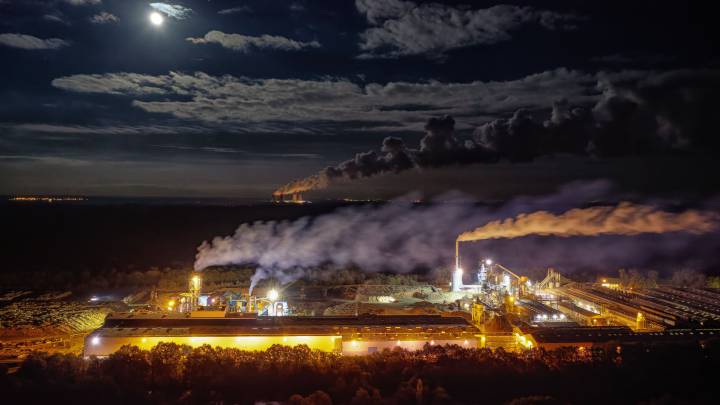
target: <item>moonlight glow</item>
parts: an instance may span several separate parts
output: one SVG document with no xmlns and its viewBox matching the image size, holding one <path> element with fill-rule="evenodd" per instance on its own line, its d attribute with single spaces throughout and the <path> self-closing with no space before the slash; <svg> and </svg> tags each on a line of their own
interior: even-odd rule
<svg viewBox="0 0 720 405">
<path fill-rule="evenodd" d="M 150 21 L 153 25 L 158 26 L 162 25 L 164 21 L 164 18 L 160 13 L 156 12 L 152 12 L 149 16 Z"/>
</svg>

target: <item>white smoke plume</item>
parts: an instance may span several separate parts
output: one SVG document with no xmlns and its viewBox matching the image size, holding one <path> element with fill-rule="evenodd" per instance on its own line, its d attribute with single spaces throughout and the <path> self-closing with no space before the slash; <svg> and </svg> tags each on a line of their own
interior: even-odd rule
<svg viewBox="0 0 720 405">
<path fill-rule="evenodd" d="M 629 202 L 623 202 L 616 206 L 604 206 L 570 210 L 560 215 L 545 211 L 534 212 L 529 214 L 521 214 L 514 218 L 493 221 L 472 231 L 462 233 L 458 236 L 457 241 L 474 241 L 505 238 L 510 239 L 533 235 L 566 237 L 579 236 L 593 236 L 609 234 L 618 235 L 637 235 L 645 233 L 656 233 L 685 232 L 695 234 L 703 234 L 716 230 L 720 218 L 717 213 L 692 210 L 676 213 L 661 211 L 654 207 L 645 205 L 636 205 Z"/>
<path fill-rule="evenodd" d="M 411 196 L 379 206 L 346 207 L 324 215 L 292 221 L 244 223 L 233 235 L 216 238 L 199 246 L 195 264 L 196 271 L 215 265 L 246 264 L 258 266 L 251 285 L 263 279 L 274 278 L 283 283 L 302 278 L 309 269 L 326 268 L 331 270 L 355 265 L 366 272 L 387 271 L 405 273 L 420 269 L 433 269 L 453 265 L 453 245 L 458 234 L 478 224 L 492 223 L 499 219 L 543 210 L 545 216 L 561 213 L 592 201 L 612 199 L 610 184 L 602 182 L 572 184 L 551 195 L 517 198 L 498 207 L 481 206 L 457 194 L 446 195 L 429 204 L 413 204 Z M 615 262 L 606 261 L 605 265 L 629 263 L 640 265 L 661 254 L 687 258 L 687 247 L 695 247 L 703 252 L 693 253 L 697 258 L 719 246 L 718 238 L 712 239 L 709 245 L 696 244 L 691 233 L 678 235 L 673 233 L 671 239 L 649 244 L 643 240 L 643 249 L 634 249 L 626 242 L 627 249 L 620 249 L 603 239 L 592 252 L 597 256 L 612 257 Z M 659 232 L 687 231 L 706 232 L 717 224 L 716 214 L 692 211 L 673 214 L 642 206 L 635 213 L 636 220 Z M 588 254 L 574 255 L 567 252 L 560 255 L 564 248 L 544 245 L 540 248 L 528 241 L 517 240 L 512 254 L 500 259 L 507 263 L 516 258 L 528 260 L 517 264 L 550 265 L 560 256 L 568 266 L 587 264 Z M 618 208 L 599 207 L 588 212 L 612 213 L 625 217 L 629 206 L 621 204 Z M 602 215 L 584 217 L 593 225 Z M 665 227 L 657 225 L 658 218 L 666 221 Z M 482 247 L 498 245 L 489 240 Z M 473 257 L 468 246 L 466 255 Z M 672 258 L 664 257 L 665 262 L 672 262 Z M 518 255 L 525 247 L 528 253 Z"/>
</svg>

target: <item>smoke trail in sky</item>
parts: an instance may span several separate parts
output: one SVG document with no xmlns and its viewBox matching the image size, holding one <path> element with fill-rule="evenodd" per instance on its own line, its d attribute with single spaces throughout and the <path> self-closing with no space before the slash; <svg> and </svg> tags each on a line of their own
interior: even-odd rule
<svg viewBox="0 0 720 405">
<path fill-rule="evenodd" d="M 571 210 L 559 215 L 544 211 L 522 214 L 514 218 L 493 221 L 474 230 L 460 234 L 457 241 L 475 241 L 488 239 L 515 238 L 533 235 L 566 237 L 577 236 L 594 236 L 607 234 L 622 235 L 636 235 L 646 233 L 686 232 L 696 234 L 708 233 L 718 228 L 718 217 L 716 213 L 693 210 L 676 213 L 661 211 L 654 207 L 623 202 L 616 206 L 605 206 Z"/>
</svg>

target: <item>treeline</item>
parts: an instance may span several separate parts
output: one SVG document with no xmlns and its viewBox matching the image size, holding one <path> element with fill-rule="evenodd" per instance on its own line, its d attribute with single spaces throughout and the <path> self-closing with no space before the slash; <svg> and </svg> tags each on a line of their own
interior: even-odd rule
<svg viewBox="0 0 720 405">
<path fill-rule="evenodd" d="M 667 285 L 676 287 L 709 288 L 720 288 L 720 277 L 714 276 L 709 277 L 698 271 L 690 269 L 681 269 L 673 273 L 669 278 L 660 280 L 658 271 L 643 271 L 636 269 L 619 269 L 618 274 L 619 282 L 623 287 L 635 289 L 644 288 L 655 288 L 661 285 Z"/>
<path fill-rule="evenodd" d="M 569 348 L 547 351 L 537 349 L 517 354 L 496 350 L 463 348 L 456 346 L 426 346 L 423 351 L 411 352 L 398 349 L 357 357 L 314 351 L 305 346 L 292 347 L 274 346 L 265 352 L 253 352 L 204 346 L 198 348 L 162 343 L 147 352 L 128 345 L 104 360 L 65 355 L 33 354 L 24 361 L 16 373 L 0 376 L 0 389 L 5 403 L 48 403 L 55 402 L 104 404 L 181 403 L 241 404 L 268 401 L 296 404 L 482 404 L 647 403 L 716 403 L 716 371 L 720 365 L 720 345 L 714 341 L 701 345 L 658 347 L 649 346 L 616 348 L 612 343 L 607 349 L 579 350 Z"/>
<path fill-rule="evenodd" d="M 66 270 L 54 270 L 26 272 L 22 271 L 0 273 L 0 286 L 5 289 L 64 290 L 92 293 L 106 291 L 129 291 L 156 287 L 161 290 L 182 290 L 188 288 L 188 279 L 193 269 L 189 267 L 174 268 L 168 267 L 162 268 L 153 267 L 143 270 L 132 268 L 92 272 L 87 270 L 76 271 Z M 305 271 L 304 277 L 297 282 L 298 286 L 305 284 L 333 286 L 338 285 L 367 284 L 414 285 L 423 283 L 417 275 L 407 274 L 368 273 L 355 268 L 341 269 L 318 268 Z M 248 287 L 255 268 L 240 266 L 217 266 L 203 270 L 203 286 L 208 287 L 236 286 Z"/>
<path fill-rule="evenodd" d="M 53 270 L 28 272 L 20 271 L 0 272 L 0 286 L 5 289 L 68 290 L 78 292 L 89 292 L 145 289 L 154 287 L 163 290 L 182 290 L 187 288 L 188 278 L 193 269 L 189 267 L 136 269 L 131 267 L 126 269 L 114 269 L 94 272 L 89 271 Z M 340 269 L 319 267 L 303 271 L 303 277 L 296 282 L 296 286 L 307 285 L 325 286 L 365 284 L 400 285 L 408 285 L 431 284 L 445 286 L 449 283 L 450 269 L 440 269 L 425 275 L 411 274 L 369 273 L 353 267 Z M 720 277 L 709 277 L 695 270 L 685 269 L 674 272 L 668 279 L 660 279 L 657 271 L 643 271 L 636 269 L 619 269 L 618 274 L 619 281 L 625 288 L 654 288 L 661 284 L 681 287 L 712 288 L 720 288 Z M 217 266 L 203 270 L 203 284 L 207 287 L 235 286 L 248 287 L 255 268 L 247 266 Z M 567 275 L 577 281 L 596 281 L 596 275 Z M 272 280 L 265 280 L 261 285 L 274 282 Z"/>
<path fill-rule="evenodd" d="M 182 290 L 188 288 L 188 280 L 193 268 L 162 268 L 153 267 L 144 270 L 132 269 L 112 269 L 105 271 L 92 272 L 88 271 L 58 271 L 12 272 L 0 273 L 0 285 L 6 289 L 68 290 L 79 292 L 94 292 L 143 289 L 156 287 L 161 290 Z M 239 267 L 210 269 L 204 271 L 203 281 L 206 286 L 236 285 L 248 286 L 250 278 L 254 272 L 253 268 Z"/>
</svg>

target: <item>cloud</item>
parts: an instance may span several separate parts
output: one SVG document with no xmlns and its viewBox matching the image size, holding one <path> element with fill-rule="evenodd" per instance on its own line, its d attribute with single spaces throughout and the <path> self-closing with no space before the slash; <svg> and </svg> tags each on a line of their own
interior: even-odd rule
<svg viewBox="0 0 720 405">
<path fill-rule="evenodd" d="M 618 53 L 599 56 L 591 58 L 591 62 L 593 62 L 608 65 L 654 65 L 669 62 L 676 58 L 675 56 L 644 52 L 630 52 L 626 53 Z"/>
<path fill-rule="evenodd" d="M 170 17 L 180 20 L 187 18 L 192 13 L 192 9 L 179 5 L 164 3 L 150 3 L 150 7 Z"/>
<path fill-rule="evenodd" d="M 15 130 L 37 133 L 64 134 L 83 135 L 136 135 L 159 134 L 196 133 L 204 133 L 210 130 L 207 128 L 196 126 L 185 126 L 181 125 L 177 126 L 163 125 L 107 125 L 99 126 L 77 125 L 66 125 L 42 123 L 24 123 L 26 124 L 4 125 L 0 125 L 0 128 L 11 128 Z"/>
<path fill-rule="evenodd" d="M 442 58 L 448 50 L 477 45 L 487 45 L 511 39 L 511 32 L 527 24 L 535 24 L 550 30 L 574 28 L 573 22 L 579 20 L 578 16 L 531 8 L 506 5 L 499 5 L 484 9 L 469 9 L 465 7 L 456 7 L 435 3 L 417 4 L 411 1 L 393 0 L 356 0 L 356 7 L 372 26 L 360 34 L 361 58 L 393 58 L 410 55 L 424 55 L 435 58 Z"/>
<path fill-rule="evenodd" d="M 218 11 L 218 14 L 225 15 L 240 13 L 249 13 L 253 11 L 251 7 L 246 5 L 242 5 L 244 6 L 239 6 Z"/>
<path fill-rule="evenodd" d="M 321 47 L 320 43 L 316 41 L 307 42 L 297 41 L 282 36 L 264 35 L 255 37 L 238 34 L 227 34 L 216 30 L 208 32 L 203 38 L 197 38 L 189 37 L 186 40 L 194 44 L 199 44 L 216 43 L 221 45 L 222 47 L 241 52 L 249 52 L 252 48 L 263 49 L 272 49 L 288 51 L 295 51 L 307 48 L 317 48 Z"/>
<path fill-rule="evenodd" d="M 14 33 L 4 33 L 0 35 L 0 45 L 29 50 L 53 50 L 62 48 L 70 45 L 70 43 L 62 39 L 54 38 L 43 39 L 30 35 Z"/>
<path fill-rule="evenodd" d="M 56 78 L 51 84 L 57 88 L 73 92 L 124 95 L 134 97 L 133 105 L 148 112 L 171 114 L 178 118 L 225 124 L 241 124 L 249 130 L 255 130 L 259 126 L 279 126 L 285 132 L 312 132 L 335 131 L 338 124 L 347 129 L 349 122 L 356 131 L 380 128 L 389 131 L 423 130 L 423 123 L 419 116 L 450 114 L 463 119 L 458 122 L 458 128 L 470 130 L 491 119 L 510 114 L 518 108 L 546 108 L 554 100 L 566 97 L 571 103 L 588 104 L 597 101 L 600 94 L 595 88 L 598 84 L 596 75 L 564 69 L 558 69 L 508 81 L 476 81 L 464 83 L 422 82 L 357 83 L 343 78 L 320 80 L 276 79 L 255 79 L 230 76 L 213 76 L 200 72 L 192 74 L 173 72 L 167 75 L 147 75 L 132 73 L 84 74 Z"/>
<path fill-rule="evenodd" d="M 50 21 L 59 23 L 67 25 L 71 24 L 63 18 L 60 14 L 44 14 L 42 18 L 47 21 Z"/>
<path fill-rule="evenodd" d="M 119 18 L 113 14 L 104 11 L 100 13 L 92 16 L 90 19 L 91 22 L 97 24 L 115 23 L 119 22 Z"/>
<path fill-rule="evenodd" d="M 102 3 L 102 0 L 63 0 L 67 3 L 75 6 L 90 5 L 96 5 Z"/>
<path fill-rule="evenodd" d="M 69 90 L 82 93 L 100 93 L 120 95 L 149 95 L 166 94 L 172 91 L 169 87 L 171 83 L 171 76 L 156 76 L 131 73 L 121 73 L 119 74 L 107 74 L 77 75 L 59 78 L 52 81 L 52 86 L 65 90 Z"/>
<path fill-rule="evenodd" d="M 306 7 L 302 4 L 298 2 L 294 2 L 290 4 L 289 9 L 294 12 L 301 12 L 306 10 Z"/>
</svg>

